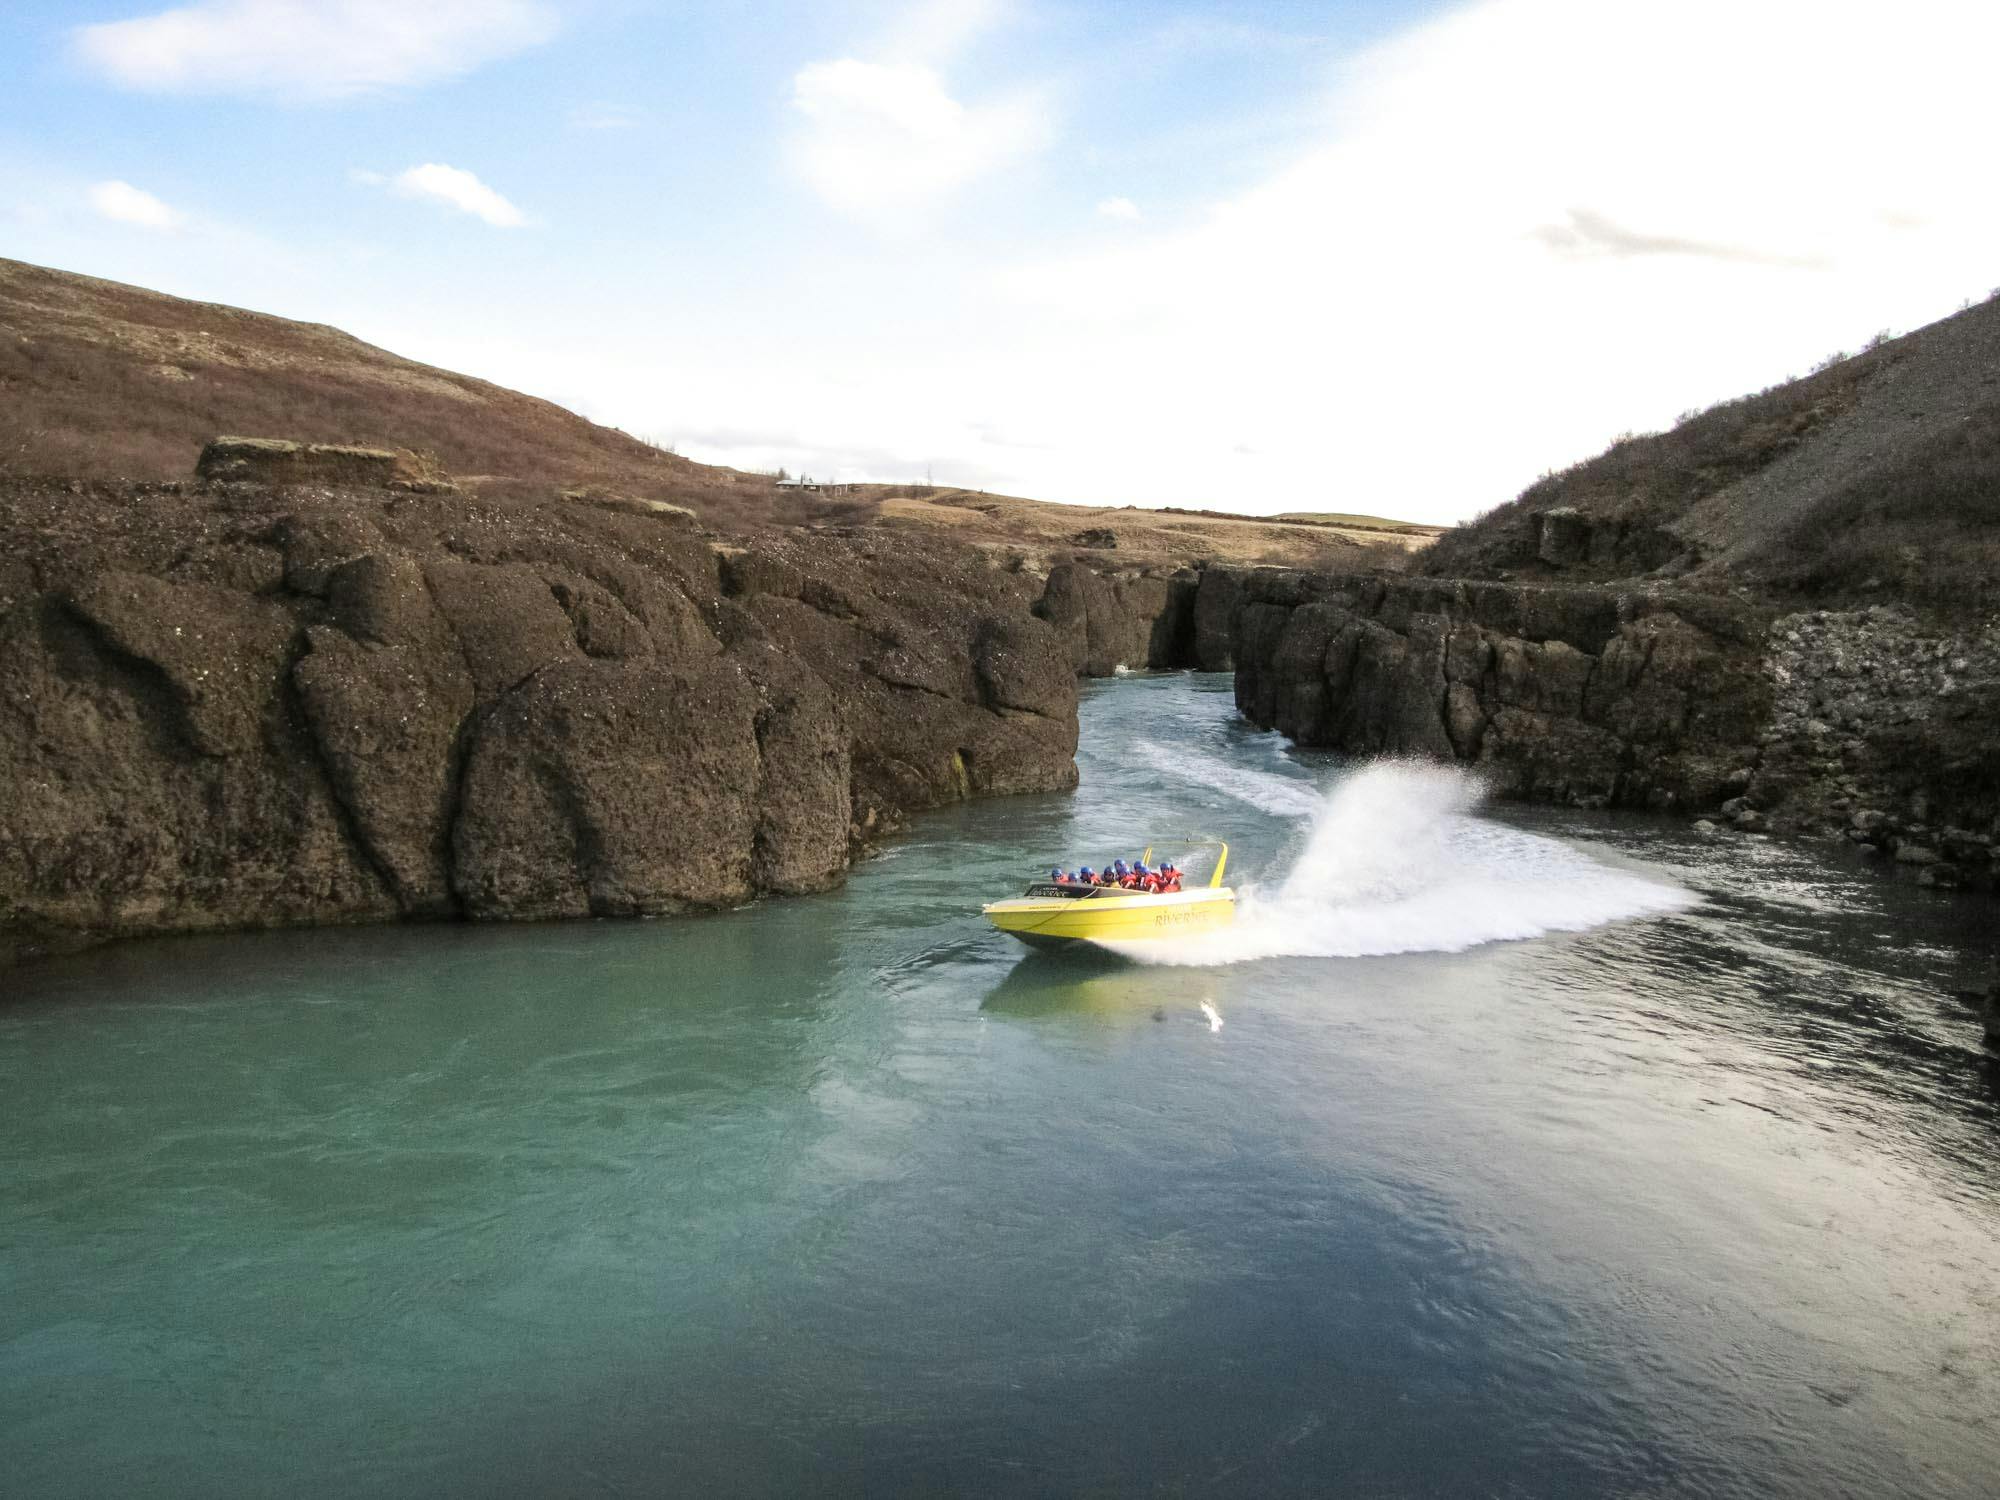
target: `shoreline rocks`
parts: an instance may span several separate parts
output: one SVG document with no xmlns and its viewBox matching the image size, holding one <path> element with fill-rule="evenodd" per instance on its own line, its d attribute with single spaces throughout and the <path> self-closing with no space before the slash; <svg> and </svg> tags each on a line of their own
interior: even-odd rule
<svg viewBox="0 0 2000 1500">
<path fill-rule="evenodd" d="M 1126 667 L 1233 669 L 1240 710 L 1308 746 L 1465 761 L 1511 798 L 1680 812 L 1714 833 L 1832 832 L 1928 887 L 1987 889 L 2000 882 L 2000 625 L 1941 634 L 1890 608 L 1784 615 L 1718 595 L 1235 568 L 1105 570 L 1069 558 L 1041 578 L 925 532 L 810 529 L 734 544 L 704 535 L 691 514 L 561 498 L 487 502 L 442 491 L 235 482 L 184 486 L 11 486 L 0 501 L 0 963 L 128 934 L 330 922 L 662 913 L 824 888 L 914 812 L 958 799 L 1073 787 L 1078 679 Z"/>
<path fill-rule="evenodd" d="M 1845 838 L 1933 887 L 1991 889 L 2000 879 L 1994 851 L 2000 836 L 2000 751 L 1991 732 L 2000 719 L 2000 621 L 1976 629 L 1929 629 L 1907 611 L 1879 605 L 1860 610 L 1799 612 L 1773 621 L 1766 666 L 1773 685 L 1773 718 L 1761 736 L 1749 798 L 1782 814 L 1791 826 Z"/>
<path fill-rule="evenodd" d="M 2000 887 L 2000 691 L 2000 622 L 1943 632 L 1889 607 L 1782 615 L 1726 595 L 1210 568 L 1201 578 L 1195 611 L 1198 658 L 1235 663 L 1238 705 L 1251 720 L 1306 744 L 1369 754 L 1420 754 L 1479 766 L 1502 796 L 1591 807 L 1630 806 L 1702 817 L 1703 832 L 1814 832 L 1849 839 L 1924 885 L 1944 889 Z"/>
<path fill-rule="evenodd" d="M 1189 568 L 1171 572 L 1102 572 L 1072 560 L 1054 565 L 1032 612 L 1055 628 L 1066 644 L 1071 662 L 1080 676 L 1111 677 L 1118 667 L 1172 669 L 1195 664 L 1195 608 L 1201 575 Z"/>
<path fill-rule="evenodd" d="M 181 489 L 12 487 L 0 495 L 0 964 L 131 934 L 407 919 L 503 919 L 672 912 L 836 885 L 859 850 L 926 808 L 962 798 L 1073 787 L 1077 682 L 1070 641 L 1033 613 L 1040 580 L 991 567 L 974 551 L 923 535 L 831 530 L 775 536 L 746 549 L 710 542 L 681 517 L 557 500 L 492 502 L 422 491 L 235 483 Z M 1153 581 L 1110 595 L 1132 614 L 1174 591 Z"/>
<path fill-rule="evenodd" d="M 1300 743 L 1366 754 L 1415 754 L 1476 764 L 1505 796 L 1590 807 L 1627 806 L 1693 811 L 1713 809 L 1741 785 L 1739 762 L 1768 713 L 1769 689 L 1759 669 L 1763 619 L 1754 609 L 1706 596 L 1648 595 L 1399 577 L 1355 578 L 1256 570 L 1230 579 L 1237 704 L 1252 722 L 1279 730 Z"/>
</svg>

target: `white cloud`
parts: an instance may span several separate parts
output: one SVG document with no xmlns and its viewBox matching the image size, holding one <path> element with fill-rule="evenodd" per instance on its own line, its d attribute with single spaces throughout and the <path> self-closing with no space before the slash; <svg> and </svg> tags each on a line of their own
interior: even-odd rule
<svg viewBox="0 0 2000 1500">
<path fill-rule="evenodd" d="M 1099 216 L 1116 221 L 1135 222 L 1142 218 L 1142 213 L 1138 205 L 1129 197 L 1115 196 L 1101 200 L 1096 206 L 1096 211 Z"/>
<path fill-rule="evenodd" d="M 1042 146 L 1049 134 L 1042 112 L 1031 99 L 1018 98 L 969 107 L 952 97 L 936 70 L 916 63 L 878 63 L 846 58 L 809 64 L 794 79 L 793 106 L 806 125 L 796 143 L 797 161 L 810 184 L 829 204 L 862 218 L 893 222 Z"/>
<path fill-rule="evenodd" d="M 184 221 L 182 216 L 157 197 L 121 180 L 109 180 L 93 184 L 87 192 L 93 210 L 106 219 L 156 230 L 170 230 L 180 227 Z"/>
<path fill-rule="evenodd" d="M 1593 452 L 1620 430 L 1666 424 L 1679 411 L 1805 371 L 1822 353 L 1941 315 L 1994 281 L 2000 200 L 1974 191 L 1993 121 L 1984 61 L 2000 53 L 2000 10 L 1909 0 L 1887 28 L 1868 9 L 1794 0 L 1486 0 L 1396 39 L 1353 65 L 1326 136 L 1261 185 L 1215 207 L 1200 226 L 1006 270 L 996 280 L 1017 301 L 1004 360 L 983 349 L 966 399 L 1011 425 L 1063 424 L 1063 459 L 1029 477 L 1044 490 L 1260 509 L 1339 508 L 1456 519 L 1505 499 L 1539 472 Z"/>
<path fill-rule="evenodd" d="M 381 174 L 358 169 L 350 173 L 352 179 L 365 185 L 385 185 L 398 196 L 409 199 L 426 199 L 439 202 L 478 218 L 493 227 L 508 228 L 520 227 L 529 222 L 520 209 L 469 171 L 440 163 L 428 163 L 412 167 L 388 179 Z"/>
<path fill-rule="evenodd" d="M 900 25 L 864 56 L 848 56 L 809 63 L 794 76 L 791 103 L 797 127 L 792 143 L 793 163 L 810 186 L 834 208 L 885 227 L 906 226 L 943 198 L 1043 148 L 1052 136 L 1048 101 L 1035 90 L 1019 90 L 967 104 L 954 95 L 941 69 L 1002 17 L 1005 8 L 993 0 L 937 0 L 906 13 Z"/>
<path fill-rule="evenodd" d="M 451 78 L 546 40 L 556 29 L 555 11 L 541 0 L 265 0 L 201 0 L 139 18 L 77 27 L 74 48 L 85 63 L 119 86 L 150 92 L 241 95 L 322 101 Z"/>
</svg>

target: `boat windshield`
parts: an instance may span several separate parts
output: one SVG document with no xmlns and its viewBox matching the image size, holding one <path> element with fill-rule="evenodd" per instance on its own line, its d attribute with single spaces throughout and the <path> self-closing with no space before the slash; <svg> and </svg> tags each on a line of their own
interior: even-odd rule
<svg viewBox="0 0 2000 1500">
<path fill-rule="evenodd" d="M 1129 894 L 1114 886 L 1102 887 L 1077 883 L 1062 884 L 1046 881 L 1029 884 L 1024 894 L 1031 898 L 1052 898 L 1081 899 L 1104 893 L 1115 892 Z"/>
</svg>

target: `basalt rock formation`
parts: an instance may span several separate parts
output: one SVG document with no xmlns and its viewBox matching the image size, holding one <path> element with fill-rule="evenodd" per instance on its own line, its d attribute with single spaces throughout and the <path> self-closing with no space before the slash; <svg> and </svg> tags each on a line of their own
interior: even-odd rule
<svg viewBox="0 0 2000 1500">
<path fill-rule="evenodd" d="M 1760 738 L 1756 775 L 1731 813 L 1739 824 L 1771 821 L 1838 832 L 1864 849 L 1910 870 L 1926 886 L 1992 888 L 2000 878 L 2000 749 L 1992 730 L 2000 720 L 2000 622 L 1947 625 L 1879 604 L 1862 610 L 1797 612 L 1777 619 L 1769 636 L 1765 668 L 1773 683 L 1773 713 Z"/>
<path fill-rule="evenodd" d="M 1194 665 L 1194 611 L 1199 574 L 1192 570 L 1101 573 L 1073 560 L 1053 566 L 1033 612 L 1053 626 L 1063 640 L 1076 673 L 1089 677 L 1112 676 L 1119 667 L 1171 669 Z"/>
<path fill-rule="evenodd" d="M 1201 586 L 1233 604 L 1230 635 L 1238 704 L 1247 717 L 1304 743 L 1369 754 L 1422 754 L 1480 765 L 1502 795 L 1591 806 L 1708 807 L 1748 784 L 1744 763 L 1769 715 L 1771 692 L 1760 662 L 1765 616 L 1708 596 L 1651 596 L 1388 577 L 1360 578 L 1260 570 L 1228 577 L 1211 572 Z"/>
<path fill-rule="evenodd" d="M 2000 719 L 2000 627 L 1942 629 L 1898 608 L 1793 613 L 1715 593 L 1209 569 L 1202 577 L 1195 615 L 1204 664 L 1223 653 L 1236 664 L 1236 700 L 1247 717 L 1306 744 L 1368 754 L 1418 754 L 1475 764 L 1501 795 L 1527 800 L 1713 815 L 1711 826 L 1755 834 L 1779 828 L 1838 834 L 1913 871 L 1922 884 L 1990 889 L 2000 884 L 2000 749 L 1990 731 Z"/>
<path fill-rule="evenodd" d="M 164 487 L 18 484 L 0 492 L 0 962 L 123 934 L 423 917 L 517 918 L 666 912 L 836 884 L 857 848 L 920 809 L 967 796 L 1073 786 L 1077 685 L 1068 643 L 1031 611 L 1041 586 L 938 539 L 873 532 L 801 532 L 746 551 L 705 537 L 685 512 L 641 512 L 574 499 L 500 502 L 431 493 L 235 484 Z"/>
</svg>

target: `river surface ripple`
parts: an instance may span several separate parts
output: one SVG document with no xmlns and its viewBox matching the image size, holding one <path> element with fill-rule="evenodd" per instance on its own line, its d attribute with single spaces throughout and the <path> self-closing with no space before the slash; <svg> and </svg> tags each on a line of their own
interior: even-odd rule
<svg viewBox="0 0 2000 1500">
<path fill-rule="evenodd" d="M 1234 718 L 1226 677 L 1133 677 L 1086 692 L 1080 793 L 983 803 L 930 816 L 833 894 L 675 922 L 322 931 L 133 944 L 0 977 L 0 1490 L 22 1496 L 972 1493 L 1989 1496 L 2000 1490 L 2000 1127 L 1972 1016 L 1945 995 L 1991 972 L 1991 903 L 1919 895 L 1800 843 L 1704 838 L 1657 820 L 1477 807 L 1454 773 L 1352 765 L 1292 750 Z M 1199 964 L 1030 957 L 983 927 L 976 906 L 1042 866 L 1132 853 L 1142 833 L 1193 828 L 1230 837 L 1247 923 Z"/>
</svg>

